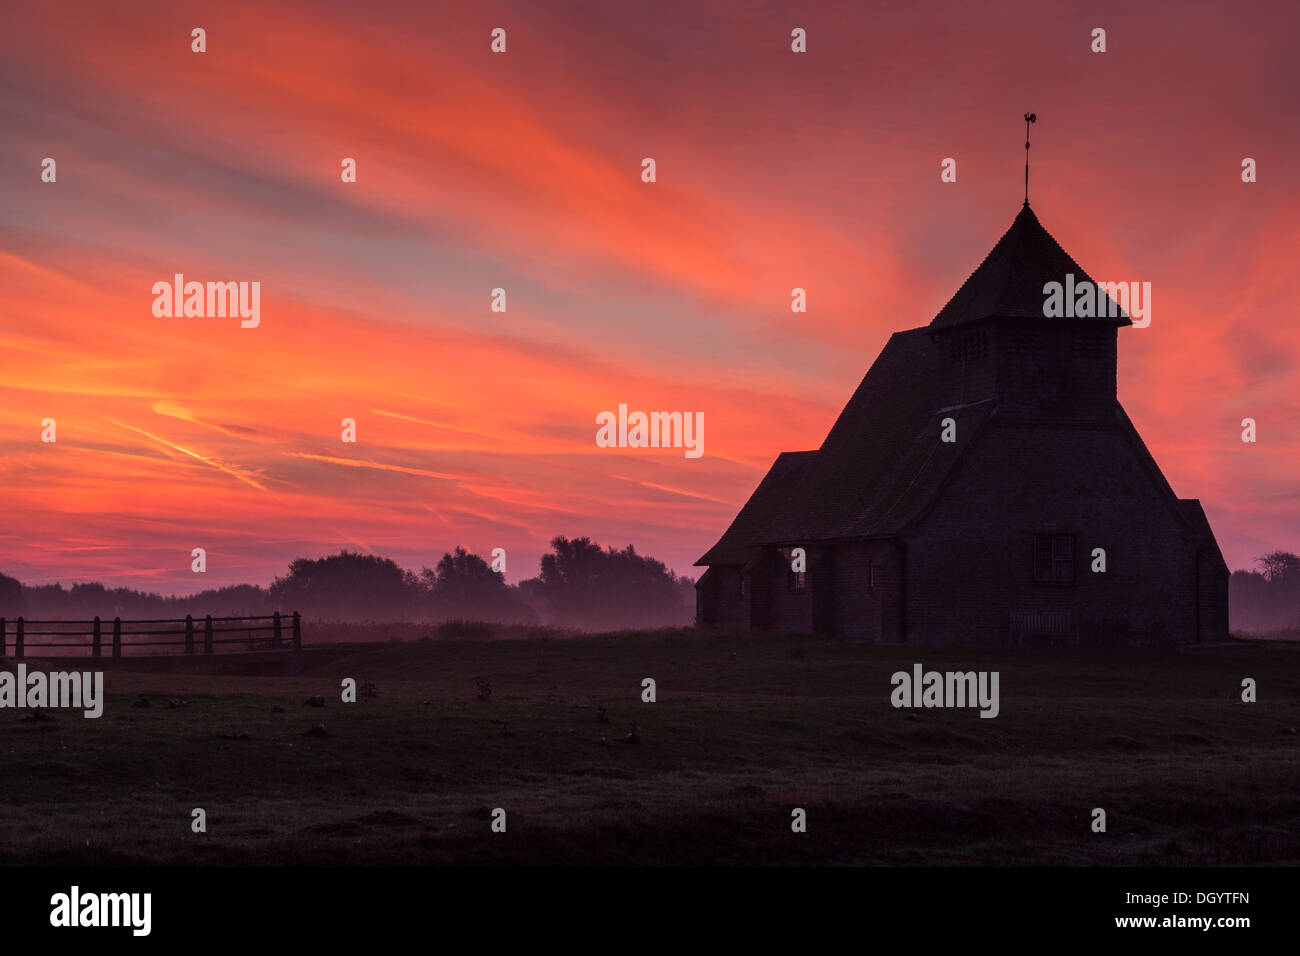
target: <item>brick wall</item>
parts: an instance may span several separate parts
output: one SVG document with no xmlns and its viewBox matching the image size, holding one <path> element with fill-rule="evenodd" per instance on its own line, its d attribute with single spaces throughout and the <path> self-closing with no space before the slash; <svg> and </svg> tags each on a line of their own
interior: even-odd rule
<svg viewBox="0 0 1300 956">
<path fill-rule="evenodd" d="M 1229 572 L 1218 562 L 1209 546 L 1197 547 L 1197 572 L 1199 576 L 1199 590 L 1200 630 L 1199 639 L 1203 642 L 1218 642 L 1228 639 L 1228 604 Z"/>
<path fill-rule="evenodd" d="M 1041 321 L 1008 322 L 996 323 L 990 331 L 990 348 L 996 367 L 996 391 L 1002 413 L 1041 419 L 1109 419 L 1116 397 L 1116 329 L 1112 326 L 1093 326 L 1071 323 L 1055 328 L 1045 327 Z"/>
<path fill-rule="evenodd" d="M 710 567 L 697 583 L 696 588 L 697 613 L 696 624 L 747 628 L 749 624 L 749 614 L 748 601 L 741 596 L 740 565 L 718 565 Z"/>
<path fill-rule="evenodd" d="M 892 542 L 864 542 L 844 542 L 835 546 L 835 585 L 832 633 L 847 640 L 870 642 L 896 642 L 902 639 L 902 622 L 901 591 L 903 580 L 902 556 L 898 546 Z"/>
<path fill-rule="evenodd" d="M 790 565 L 778 549 L 770 549 L 762 569 L 763 581 L 768 602 L 766 626 L 779 630 L 809 633 L 813 631 L 814 594 L 817 572 L 814 553 L 806 546 L 809 551 L 809 569 L 806 588 L 801 591 L 791 591 L 789 587 L 789 575 Z"/>
<path fill-rule="evenodd" d="M 1197 640 L 1195 552 L 1188 549 L 1186 528 L 1143 468 L 1122 425 L 1083 427 L 1015 426 L 992 421 L 970 454 L 964 457 L 935 507 L 908 538 L 906 589 L 908 639 L 923 642 L 959 642 L 1009 639 L 1009 611 L 1069 613 L 1081 641 L 1160 643 Z M 1033 572 L 1034 535 L 1074 534 L 1074 578 L 1072 583 L 1036 583 Z M 1107 572 L 1091 573 L 1092 551 L 1099 546 L 1106 550 Z M 1217 597 L 1209 596 L 1201 614 L 1215 616 Z"/>
</svg>

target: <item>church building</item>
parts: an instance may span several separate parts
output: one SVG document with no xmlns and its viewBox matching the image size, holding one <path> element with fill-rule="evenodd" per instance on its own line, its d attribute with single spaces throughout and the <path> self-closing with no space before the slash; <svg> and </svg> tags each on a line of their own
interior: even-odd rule
<svg viewBox="0 0 1300 956">
<path fill-rule="evenodd" d="M 708 567 L 697 586 L 697 624 L 712 626 L 824 633 L 855 641 L 937 643 L 1115 643 L 1180 644 L 1223 640 L 1227 635 L 1228 570 L 1199 501 L 1177 498 L 1116 397 L 1117 335 L 1133 320 L 1103 292 L 1093 309 L 1045 310 L 1047 284 L 1093 282 L 1042 226 L 1027 203 L 974 273 L 927 326 L 893 333 L 821 445 L 815 450 L 781 453 L 720 539 L 696 564 Z"/>
</svg>

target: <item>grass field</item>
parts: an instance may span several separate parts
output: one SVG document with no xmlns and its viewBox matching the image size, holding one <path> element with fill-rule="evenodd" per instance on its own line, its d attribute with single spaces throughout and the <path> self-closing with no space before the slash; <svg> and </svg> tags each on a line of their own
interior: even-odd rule
<svg viewBox="0 0 1300 956">
<path fill-rule="evenodd" d="M 1258 644 L 1185 650 L 1091 649 L 971 649 L 847 645 L 821 640 L 772 636 L 699 634 L 681 630 L 532 640 L 430 641 L 357 645 L 293 678 L 107 672 L 105 716 L 91 721 L 74 712 L 0 711 L 0 859 L 9 864 L 1051 864 L 1294 864 L 1300 856 L 1300 644 Z M 970 710 L 896 710 L 889 705 L 890 674 L 918 662 L 938 670 L 999 670 L 1001 714 L 991 721 Z M 340 681 L 373 682 L 379 696 L 341 703 Z M 1240 702 L 1242 677 L 1258 680 L 1259 703 Z M 657 703 L 640 702 L 643 677 L 657 680 Z M 807 809 L 807 833 L 790 831 L 793 807 Z M 1092 808 L 1107 810 L 1107 833 L 1090 831 Z M 194 807 L 206 809 L 208 833 L 190 832 Z M 507 810 L 507 831 L 490 832 L 494 807 Z M 490 682 L 490 699 L 478 700 L 478 682 Z M 642 742 L 623 740 L 634 720 Z"/>
</svg>

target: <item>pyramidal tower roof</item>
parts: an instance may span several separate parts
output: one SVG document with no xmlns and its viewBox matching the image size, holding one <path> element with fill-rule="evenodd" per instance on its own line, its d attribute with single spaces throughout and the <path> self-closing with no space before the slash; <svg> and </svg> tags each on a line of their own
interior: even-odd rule
<svg viewBox="0 0 1300 956">
<path fill-rule="evenodd" d="M 1051 322 L 1066 320 L 1044 317 L 1045 284 L 1049 282 L 1065 283 L 1067 274 L 1073 275 L 1074 286 L 1093 281 L 1046 230 L 1026 202 L 1009 228 L 977 268 L 930 323 L 930 329 L 950 328 L 990 317 L 1035 318 Z M 1083 320 L 1116 325 L 1131 324 L 1129 319 L 1101 317 Z"/>
</svg>

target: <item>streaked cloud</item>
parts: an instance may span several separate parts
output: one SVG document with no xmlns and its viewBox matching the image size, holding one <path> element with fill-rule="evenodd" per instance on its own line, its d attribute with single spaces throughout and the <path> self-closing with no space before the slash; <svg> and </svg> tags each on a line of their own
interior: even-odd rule
<svg viewBox="0 0 1300 956">
<path fill-rule="evenodd" d="M 1032 198 L 1042 222 L 1095 277 L 1152 281 L 1157 315 L 1151 328 L 1120 333 L 1120 397 L 1179 495 L 1200 498 L 1234 568 L 1277 546 L 1300 550 L 1293 477 L 1300 463 L 1300 328 L 1293 324 L 1300 203 L 1285 166 L 1300 150 L 1294 103 L 1300 9 L 1281 1 L 1239 11 L 1196 3 L 1185 17 L 1137 5 L 1107 14 L 1113 53 L 1090 55 L 1083 3 L 1037 4 L 872 7 L 833 1 L 808 12 L 809 54 L 788 54 L 789 15 L 770 6 L 666 0 L 655 11 L 570 1 L 457 8 L 271 0 L 188 7 L 151 0 L 113 10 L 78 1 L 13 7 L 0 40 L 1 165 L 7 186 L 0 215 L 0 484 L 10 505 L 0 537 L 0 570 L 31 581 L 104 579 L 176 592 L 194 589 L 187 550 L 202 544 L 211 556 L 206 584 L 269 580 L 293 559 L 356 545 L 418 568 L 455 545 L 508 548 L 512 578 L 532 573 L 551 536 L 582 534 L 657 556 L 681 572 L 713 542 L 779 451 L 815 448 L 892 331 L 926 324 L 1009 225 L 1020 204 L 1022 111 L 1035 109 Z M 709 438 L 704 459 L 594 447 L 594 415 L 625 401 L 633 408 L 704 411 Z M 243 331 L 233 319 L 154 319 L 151 284 L 179 272 L 197 280 L 260 280 L 262 327 Z M 512 52 L 492 57 L 485 22 L 509 22 Z M 208 26 L 209 54 L 189 53 L 189 23 Z M 1261 444 L 1242 446 L 1238 422 L 1257 418 Z M 1260 160 L 1259 184 L 1238 181 L 1245 155 Z M 42 156 L 58 159 L 58 184 L 38 182 Z M 338 182 L 341 157 L 358 158 L 358 183 Z M 958 183 L 939 183 L 939 160 L 957 158 Z M 640 183 L 640 159 L 656 157 L 660 182 Z M 789 311 L 792 287 L 807 289 L 809 313 Z M 58 444 L 39 442 L 43 418 L 58 420 Z M 341 419 L 357 420 L 358 443 L 340 443 Z M 495 287 L 508 290 L 508 312 L 488 310 Z"/>
</svg>

